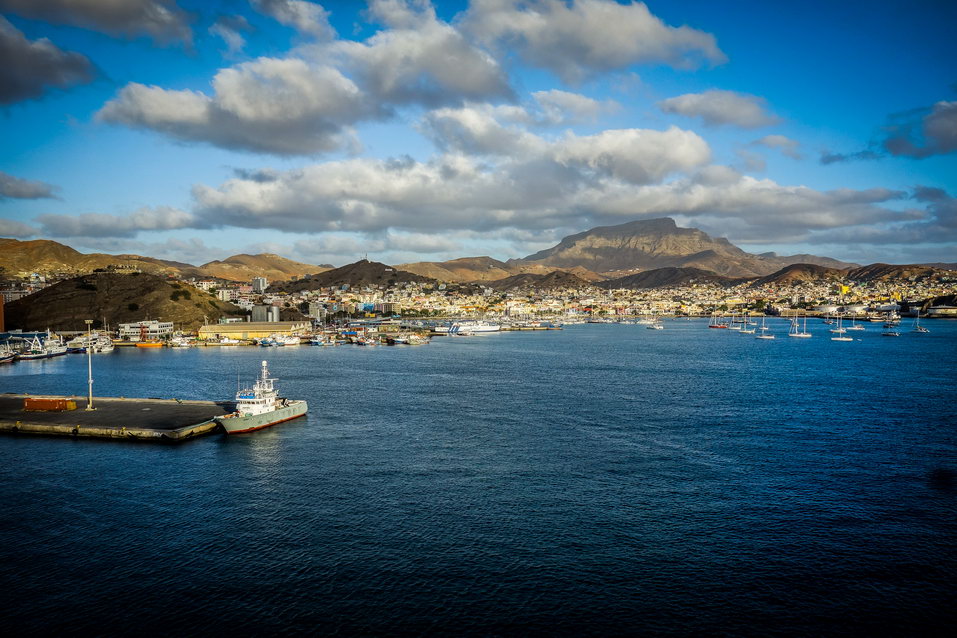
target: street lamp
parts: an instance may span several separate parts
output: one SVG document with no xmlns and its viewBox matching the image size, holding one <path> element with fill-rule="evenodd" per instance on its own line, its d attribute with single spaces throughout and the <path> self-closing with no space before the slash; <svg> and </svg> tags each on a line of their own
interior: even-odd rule
<svg viewBox="0 0 957 638">
<path fill-rule="evenodd" d="M 92 384 L 93 386 L 92 369 L 92 353 L 93 345 L 91 333 L 91 328 L 92 320 L 88 319 L 85 320 L 88 330 L 88 335 L 86 345 L 86 350 L 88 361 L 88 404 L 85 410 L 90 411 L 94 410 L 93 403 Z"/>
</svg>

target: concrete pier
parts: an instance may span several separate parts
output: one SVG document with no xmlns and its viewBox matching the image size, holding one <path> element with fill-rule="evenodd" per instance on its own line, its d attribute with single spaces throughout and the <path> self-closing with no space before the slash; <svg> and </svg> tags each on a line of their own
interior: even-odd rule
<svg viewBox="0 0 957 638">
<path fill-rule="evenodd" d="M 17 394 L 0 394 L 0 433 L 143 440 L 175 442 L 182 441 L 218 431 L 221 427 L 212 419 L 233 411 L 234 402 L 192 401 L 175 399 L 94 397 L 94 411 L 86 411 L 87 397 L 50 397 L 76 401 L 76 410 L 54 411 L 24 411 L 24 400 L 35 395 Z"/>
</svg>

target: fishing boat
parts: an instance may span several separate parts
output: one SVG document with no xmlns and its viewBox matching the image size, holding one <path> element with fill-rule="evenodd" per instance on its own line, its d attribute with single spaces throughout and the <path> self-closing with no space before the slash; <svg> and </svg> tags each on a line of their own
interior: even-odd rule
<svg viewBox="0 0 957 638">
<path fill-rule="evenodd" d="M 0 350 L 0 364 L 13 362 L 17 358 L 17 354 L 15 351 L 8 349 L 4 348 Z"/>
<path fill-rule="evenodd" d="M 228 434 L 244 433 L 264 428 L 305 415 L 308 409 L 307 402 L 303 400 L 291 400 L 280 397 L 274 385 L 275 379 L 269 377 L 267 361 L 262 361 L 261 374 L 252 388 L 240 389 L 236 395 L 236 411 L 230 414 L 214 418 Z"/>
<path fill-rule="evenodd" d="M 17 358 L 21 360 L 36 360 L 49 358 L 66 354 L 67 350 L 66 346 L 58 339 L 48 338 L 42 341 L 35 335 L 21 351 L 17 354 Z"/>
</svg>

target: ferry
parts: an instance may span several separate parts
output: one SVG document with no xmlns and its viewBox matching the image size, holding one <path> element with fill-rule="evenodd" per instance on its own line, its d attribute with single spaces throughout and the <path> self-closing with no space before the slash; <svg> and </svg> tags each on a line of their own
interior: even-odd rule
<svg viewBox="0 0 957 638">
<path fill-rule="evenodd" d="M 290 400 L 278 396 L 278 392 L 274 386 L 275 379 L 269 377 L 267 361 L 262 361 L 261 375 L 252 388 L 239 390 L 236 395 L 236 411 L 230 414 L 214 418 L 228 434 L 249 432 L 267 427 L 305 415 L 307 411 L 307 402 L 303 400 Z"/>
</svg>

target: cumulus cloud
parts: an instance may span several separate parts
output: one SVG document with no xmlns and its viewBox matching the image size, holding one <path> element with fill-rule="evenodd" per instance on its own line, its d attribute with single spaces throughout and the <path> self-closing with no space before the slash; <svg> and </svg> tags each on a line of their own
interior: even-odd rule
<svg viewBox="0 0 957 638">
<path fill-rule="evenodd" d="M 532 93 L 542 112 L 541 123 L 553 125 L 571 124 L 584 121 L 593 121 L 600 115 L 617 109 L 618 105 L 613 102 L 601 102 L 580 94 L 554 89 L 547 91 L 540 91 Z"/>
<path fill-rule="evenodd" d="M 657 104 L 663 112 L 677 114 L 688 117 L 701 117 L 704 123 L 709 126 L 732 125 L 744 128 L 756 128 L 778 123 L 779 119 L 766 111 L 766 99 L 757 96 L 722 90 L 710 90 L 702 93 L 682 95 L 666 99 Z"/>
<path fill-rule="evenodd" d="M 55 198 L 55 194 L 56 187 L 50 184 L 40 181 L 29 180 L 16 177 L 2 171 L 0 171 L 0 201 L 8 198 L 27 199 Z"/>
<path fill-rule="evenodd" d="M 426 12 L 422 21 L 407 25 L 400 19 L 392 16 L 393 28 L 379 32 L 364 42 L 340 40 L 329 46 L 325 51 L 341 59 L 343 66 L 349 69 L 358 83 L 373 99 L 394 104 L 417 104 L 431 106 L 460 104 L 464 101 L 497 98 L 512 98 L 513 94 L 506 75 L 494 58 L 468 42 L 459 31 Z"/>
<path fill-rule="evenodd" d="M 353 82 L 331 67 L 314 67 L 299 59 L 260 58 L 254 61 L 221 70 L 213 80 L 213 97 L 191 90 L 170 90 L 134 83 L 129 84 L 97 113 L 97 118 L 103 121 L 159 131 L 181 140 L 204 142 L 227 148 L 284 155 L 309 154 L 346 148 L 354 143 L 350 126 L 360 119 L 375 116 Z"/>
<path fill-rule="evenodd" d="M 188 15 L 177 7 L 173 0 L 124 0 L 120 1 L 88 0 L 0 0 L 0 10 L 33 19 L 85 28 L 113 35 L 131 37 L 147 35 L 157 42 L 164 43 L 179 41 L 189 44 L 191 40 Z"/>
<path fill-rule="evenodd" d="M 802 159 L 799 142 L 782 135 L 775 134 L 765 136 L 751 143 L 752 145 L 763 146 L 770 148 L 779 150 L 783 154 L 794 159 Z"/>
<path fill-rule="evenodd" d="M 5 219 L 0 219 L 0 237 L 11 237 L 21 239 L 32 237 L 39 234 L 39 230 L 32 226 L 18 221 Z"/>
<path fill-rule="evenodd" d="M 484 105 L 472 105 L 467 107 L 436 109 L 426 114 L 418 129 L 436 144 L 441 150 L 487 155 L 526 155 L 542 148 L 546 145 L 545 141 L 520 127 L 503 125 L 495 115 L 502 115 L 495 106 Z M 527 118 L 528 114 L 524 110 L 510 111 L 505 114 L 505 119 Z"/>
<path fill-rule="evenodd" d="M 41 226 L 42 235 L 56 237 L 94 237 L 115 238 L 134 237 L 141 231 L 155 231 L 197 227 L 197 221 L 193 214 L 173 208 L 160 206 L 155 208 L 144 207 L 127 216 L 119 216 L 107 214 L 91 213 L 74 216 L 54 214 L 39 215 L 36 220 Z"/>
<path fill-rule="evenodd" d="M 259 11 L 273 18 L 282 24 L 292 27 L 302 34 L 310 36 L 319 40 L 331 40 L 337 34 L 329 22 L 329 12 L 319 5 L 315 3 L 302 0 L 253 0 L 252 4 Z"/>
<path fill-rule="evenodd" d="M 514 0 L 476 0 L 463 17 L 463 28 L 479 40 L 493 46 L 499 44 L 514 48 L 526 63 L 550 70 L 567 82 L 576 83 L 602 72 L 624 69 L 634 64 L 666 64 L 676 68 L 693 69 L 705 64 L 720 64 L 728 60 L 719 48 L 713 35 L 686 26 L 671 27 L 652 14 L 644 3 L 620 4 L 611 0 L 576 0 L 570 3 L 559 0 L 531 0 L 525 3 Z"/>
<path fill-rule="evenodd" d="M 578 167 L 602 176 L 612 177 L 632 184 L 647 184 L 656 182 L 677 171 L 686 171 L 710 161 L 710 149 L 706 142 L 695 133 L 670 126 L 666 131 L 659 131 L 642 129 L 606 130 L 596 135 L 579 137 L 571 134 L 555 145 L 552 152 L 559 163 Z"/>
<path fill-rule="evenodd" d="M 0 67 L 0 104 L 9 104 L 42 96 L 50 87 L 65 88 L 92 81 L 93 69 L 89 60 L 81 54 L 61 50 L 45 37 L 31 42 L 4 17 L 0 16 L 0 60 L 4 60 Z"/>
</svg>

